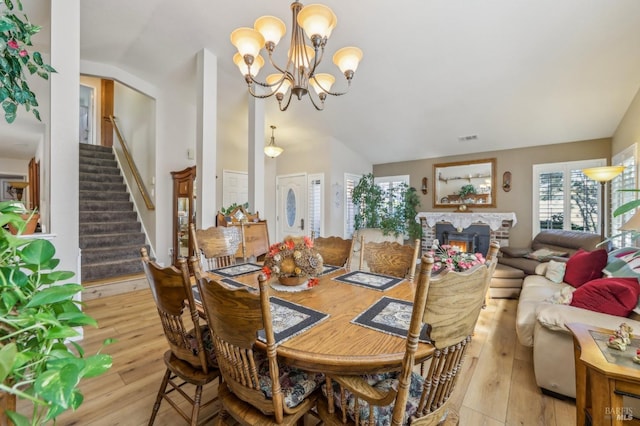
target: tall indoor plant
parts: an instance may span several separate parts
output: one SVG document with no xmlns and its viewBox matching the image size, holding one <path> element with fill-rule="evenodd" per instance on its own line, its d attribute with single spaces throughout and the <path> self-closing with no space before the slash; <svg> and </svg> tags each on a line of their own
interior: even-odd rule
<svg viewBox="0 0 640 426">
<path fill-rule="evenodd" d="M 37 109 L 38 104 L 35 93 L 31 91 L 27 80 L 25 70 L 47 80 L 50 73 L 56 70 L 44 62 L 41 53 L 36 51 L 30 53 L 28 48 L 32 47 L 31 37 L 40 31 L 41 27 L 31 23 L 23 12 L 22 0 L 2 0 L 3 8 L 0 12 L 0 102 L 5 114 L 5 120 L 11 124 L 16 118 L 18 106 L 22 105 L 27 111 L 31 110 L 35 117 L 40 121 L 40 115 Z"/>
<path fill-rule="evenodd" d="M 56 270 L 59 260 L 54 257 L 55 249 L 52 243 L 43 239 L 28 239 L 13 235 L 4 227 L 9 224 L 23 230 L 25 223 L 13 202 L 0 202 L 0 392 L 29 400 L 33 407 L 30 416 L 21 415 L 11 410 L 5 413 L 17 426 L 46 424 L 69 408 L 76 409 L 84 399 L 78 388 L 79 383 L 82 378 L 100 375 L 111 367 L 112 360 L 109 355 L 99 353 L 91 356 L 85 356 L 82 346 L 70 340 L 79 335 L 76 326 L 97 325 L 93 318 L 83 313 L 75 297 L 82 289 L 81 285 L 67 282 L 74 274 L 68 271 Z"/>
<path fill-rule="evenodd" d="M 380 228 L 385 235 L 390 234 L 407 236 L 412 239 L 420 239 L 422 234 L 422 227 L 414 220 L 417 213 L 417 208 L 420 204 L 419 198 L 415 189 L 404 183 L 392 186 L 386 190 L 375 183 L 373 174 L 369 173 L 361 178 L 352 193 L 352 200 L 356 208 L 354 223 L 355 229 L 370 228 Z"/>
</svg>

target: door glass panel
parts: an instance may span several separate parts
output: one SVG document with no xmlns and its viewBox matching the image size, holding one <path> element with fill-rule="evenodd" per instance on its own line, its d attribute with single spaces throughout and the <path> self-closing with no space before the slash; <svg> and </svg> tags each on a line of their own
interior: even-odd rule
<svg viewBox="0 0 640 426">
<path fill-rule="evenodd" d="M 286 213 L 288 226 L 291 227 L 294 225 L 296 216 L 296 199 L 295 194 L 292 188 L 290 188 L 287 193 L 286 206 Z"/>
<path fill-rule="evenodd" d="M 189 199 L 185 197 L 186 198 L 178 198 L 178 210 L 177 215 L 178 224 L 177 247 L 179 248 L 178 257 L 189 257 L 189 243 L 188 239 L 190 211 L 189 210 Z"/>
</svg>

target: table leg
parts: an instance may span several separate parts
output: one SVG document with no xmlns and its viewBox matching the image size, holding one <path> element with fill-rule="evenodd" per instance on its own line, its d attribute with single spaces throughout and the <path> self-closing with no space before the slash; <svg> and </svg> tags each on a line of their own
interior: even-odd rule
<svg viewBox="0 0 640 426">
<path fill-rule="evenodd" d="M 591 390 L 590 400 L 592 411 L 592 426 L 608 426 L 612 425 L 615 418 L 616 408 L 612 406 L 612 401 L 613 387 L 610 387 L 610 380 L 603 374 L 593 369 L 589 369 L 588 374 L 589 387 Z"/>
<path fill-rule="evenodd" d="M 587 373 L 585 364 L 580 360 L 581 353 L 581 349 L 577 340 L 574 336 L 574 352 L 575 362 L 576 384 L 576 425 L 580 426 L 584 426 L 586 421 L 585 411 L 586 407 L 586 379 Z"/>
</svg>

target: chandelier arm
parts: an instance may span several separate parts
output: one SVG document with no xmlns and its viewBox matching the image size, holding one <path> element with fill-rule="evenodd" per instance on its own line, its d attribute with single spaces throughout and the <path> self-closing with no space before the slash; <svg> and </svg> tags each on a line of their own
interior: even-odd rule
<svg viewBox="0 0 640 426">
<path fill-rule="evenodd" d="M 316 110 L 321 111 L 324 109 L 324 101 L 321 100 L 321 106 L 318 106 L 315 101 L 313 96 L 310 91 L 309 94 L 309 98 L 312 104 L 315 108 Z"/>
<path fill-rule="evenodd" d="M 292 91 L 289 91 L 289 95 L 286 103 L 284 107 L 282 107 L 282 103 L 280 99 L 279 101 L 279 107 L 280 111 L 286 111 L 290 104 L 292 97 Z"/>
<path fill-rule="evenodd" d="M 314 57 L 313 66 L 312 65 L 308 74 L 309 75 L 309 79 L 313 77 L 317 66 L 321 63 L 324 55 L 324 47 L 323 45 L 320 49 L 316 47 L 315 49 L 315 53 Z M 318 54 L 318 51 L 320 51 L 320 54 Z"/>
<path fill-rule="evenodd" d="M 253 97 L 261 99 L 265 99 L 270 97 L 274 95 L 276 93 L 275 91 L 267 94 L 259 94 L 255 92 L 254 87 L 256 86 L 252 85 L 249 85 L 248 88 L 249 92 Z"/>
<path fill-rule="evenodd" d="M 288 72 L 289 65 L 291 61 L 289 60 L 288 59 L 287 65 L 284 69 L 277 65 L 273 59 L 272 51 L 270 49 L 268 52 L 269 63 L 278 71 L 283 74 L 288 73 L 290 74 L 289 70 Z"/>
<path fill-rule="evenodd" d="M 344 95 L 348 93 L 350 88 L 351 82 L 352 81 L 348 80 L 348 86 L 346 90 L 342 92 L 332 92 L 325 89 L 322 85 L 315 77 L 316 76 L 312 76 L 313 79 L 324 92 L 329 95 L 334 96 L 340 96 Z"/>
</svg>

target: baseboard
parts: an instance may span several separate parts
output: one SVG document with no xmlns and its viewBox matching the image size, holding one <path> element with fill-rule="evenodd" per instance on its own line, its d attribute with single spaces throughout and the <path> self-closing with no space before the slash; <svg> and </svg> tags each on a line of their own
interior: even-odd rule
<svg viewBox="0 0 640 426">
<path fill-rule="evenodd" d="M 148 284 L 144 274 L 135 274 L 108 280 L 93 281 L 93 282 L 83 284 L 84 288 L 82 295 L 82 300 L 89 300 L 121 294 L 148 288 Z"/>
</svg>

